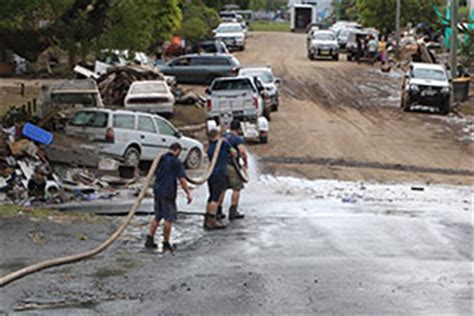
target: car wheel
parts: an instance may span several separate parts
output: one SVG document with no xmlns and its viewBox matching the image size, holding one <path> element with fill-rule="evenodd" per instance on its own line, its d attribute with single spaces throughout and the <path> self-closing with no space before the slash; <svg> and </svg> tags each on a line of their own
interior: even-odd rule
<svg viewBox="0 0 474 316">
<path fill-rule="evenodd" d="M 336 61 L 340 60 L 339 59 L 339 55 L 337 54 L 333 56 L 333 60 Z"/>
<path fill-rule="evenodd" d="M 269 107 L 265 107 L 263 115 L 268 121 L 271 121 L 271 109 Z"/>
<path fill-rule="evenodd" d="M 196 169 L 200 167 L 202 159 L 202 155 L 201 151 L 197 148 L 194 148 L 190 150 L 185 161 L 185 166 L 189 169 Z"/>
<path fill-rule="evenodd" d="M 411 108 L 411 103 L 409 99 L 408 98 L 404 98 L 403 101 L 403 111 L 408 112 L 410 112 Z"/>
<path fill-rule="evenodd" d="M 350 63 L 353 59 L 353 58 L 351 54 L 347 54 L 347 59 Z"/>
<path fill-rule="evenodd" d="M 126 151 L 124 155 L 124 164 L 128 166 L 138 166 L 140 161 L 140 153 L 138 149 L 134 147 L 129 147 Z"/>
<path fill-rule="evenodd" d="M 448 100 L 447 103 L 446 101 L 440 109 L 441 113 L 441 114 L 445 115 L 449 114 L 450 110 L 450 103 Z"/>
<path fill-rule="evenodd" d="M 259 139 L 261 144 L 267 144 L 268 142 L 268 136 L 260 136 Z"/>
</svg>

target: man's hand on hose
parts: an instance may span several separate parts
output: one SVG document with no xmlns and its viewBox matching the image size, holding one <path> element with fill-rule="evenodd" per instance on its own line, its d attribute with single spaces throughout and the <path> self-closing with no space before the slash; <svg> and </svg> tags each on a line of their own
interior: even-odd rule
<svg viewBox="0 0 474 316">
<path fill-rule="evenodd" d="M 191 192 L 187 192 L 186 195 L 188 205 L 189 204 L 191 204 L 193 199 L 192 196 Z"/>
</svg>

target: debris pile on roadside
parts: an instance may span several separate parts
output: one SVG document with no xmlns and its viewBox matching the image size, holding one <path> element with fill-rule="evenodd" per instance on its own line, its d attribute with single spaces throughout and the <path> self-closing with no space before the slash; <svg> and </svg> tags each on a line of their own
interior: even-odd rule
<svg viewBox="0 0 474 316">
<path fill-rule="evenodd" d="M 113 105 L 123 105 L 123 102 L 130 86 L 134 81 L 155 80 L 165 80 L 164 76 L 158 71 L 152 68 L 138 65 L 129 65 L 123 66 L 110 67 L 107 71 L 107 73 L 101 76 L 98 80 L 98 85 L 104 104 Z"/>
<path fill-rule="evenodd" d="M 71 202 L 90 201 L 100 199 L 110 199 L 125 193 L 118 190 L 137 182 L 137 175 L 134 169 L 130 173 L 130 167 L 122 166 L 120 162 L 110 157 L 101 157 L 93 146 L 60 134 L 53 134 L 32 124 L 17 122 L 12 127 L 1 129 L 0 138 L 0 201 L 25 206 L 58 204 Z M 133 188 L 129 194 L 133 195 Z"/>
</svg>

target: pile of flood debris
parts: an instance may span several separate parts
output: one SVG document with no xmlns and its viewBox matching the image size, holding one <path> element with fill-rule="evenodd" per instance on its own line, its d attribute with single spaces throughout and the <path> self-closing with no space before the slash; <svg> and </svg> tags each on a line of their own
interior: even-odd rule
<svg viewBox="0 0 474 316">
<path fill-rule="evenodd" d="M 124 166 L 120 161 L 110 157 L 102 156 L 91 144 L 60 134 L 53 134 L 30 123 L 17 122 L 11 127 L 1 129 L 0 138 L 0 202 L 12 203 L 23 206 L 57 204 L 72 202 L 89 201 L 100 199 L 111 199 L 119 195 L 127 194 L 132 195 L 140 187 L 138 167 L 132 166 Z M 131 190 L 127 193 L 123 191 L 125 187 Z"/>
</svg>

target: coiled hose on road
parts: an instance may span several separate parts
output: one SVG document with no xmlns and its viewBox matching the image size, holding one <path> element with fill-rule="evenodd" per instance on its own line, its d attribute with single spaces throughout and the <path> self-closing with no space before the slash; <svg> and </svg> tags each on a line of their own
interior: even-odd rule
<svg viewBox="0 0 474 316">
<path fill-rule="evenodd" d="M 147 174 L 144 185 L 127 216 L 111 236 L 101 244 L 94 248 L 78 254 L 57 258 L 45 260 L 21 269 L 6 275 L 0 278 L 0 288 L 10 283 L 27 275 L 52 267 L 80 261 L 96 255 L 108 248 L 111 244 L 117 240 L 129 224 L 140 206 L 146 194 L 147 190 L 150 185 L 156 170 L 158 166 L 161 155 L 158 155 L 154 160 Z M 205 183 L 212 173 L 215 167 L 223 141 L 221 139 L 217 144 L 206 176 L 200 179 L 194 179 L 187 177 L 187 180 L 191 183 L 197 185 L 201 185 Z"/>
</svg>

